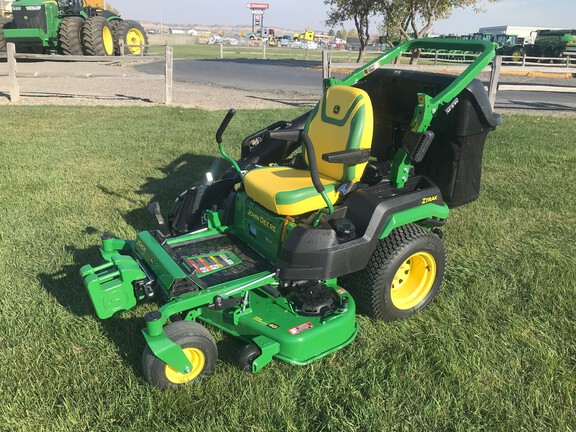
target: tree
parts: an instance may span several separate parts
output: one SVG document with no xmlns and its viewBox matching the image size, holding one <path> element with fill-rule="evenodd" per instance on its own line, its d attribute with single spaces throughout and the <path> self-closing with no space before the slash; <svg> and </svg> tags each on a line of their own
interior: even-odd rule
<svg viewBox="0 0 576 432">
<path fill-rule="evenodd" d="M 334 29 L 330 28 L 332 29 L 329 29 L 328 34 L 328 36 L 333 37 L 331 36 L 335 36 L 335 34 Z"/>
<path fill-rule="evenodd" d="M 377 12 L 375 0 L 325 0 L 325 4 L 331 6 L 326 23 L 329 25 L 341 24 L 348 20 L 354 21 L 360 44 L 359 54 L 356 62 L 362 62 L 365 56 L 366 48 L 369 38 L 369 17 Z"/>
<path fill-rule="evenodd" d="M 436 20 L 449 17 L 453 9 L 471 7 L 477 12 L 484 11 L 485 2 L 494 3 L 500 0 L 376 0 L 375 3 L 379 3 L 384 16 L 387 30 L 392 33 L 396 32 L 406 39 L 411 39 L 424 37 L 428 32 Z"/>
<path fill-rule="evenodd" d="M 386 34 L 394 40 L 396 35 L 401 39 L 412 39 L 424 37 L 428 32 L 436 20 L 449 17 L 453 9 L 471 7 L 477 12 L 484 11 L 485 2 L 494 3 L 500 0 L 376 0 L 380 5 L 381 10 L 384 16 L 384 29 Z M 415 51 L 411 63 L 416 63 L 419 53 Z"/>
</svg>

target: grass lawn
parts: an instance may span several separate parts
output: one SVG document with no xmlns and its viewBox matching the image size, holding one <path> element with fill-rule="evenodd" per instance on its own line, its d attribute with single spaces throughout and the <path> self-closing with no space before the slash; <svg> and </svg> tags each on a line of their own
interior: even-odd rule
<svg viewBox="0 0 576 432">
<path fill-rule="evenodd" d="M 220 44 L 209 45 L 201 44 L 188 44 L 184 45 L 173 45 L 175 59 L 211 59 L 220 58 Z M 289 59 L 322 61 L 322 50 L 311 50 L 297 49 L 282 47 L 266 47 L 265 55 L 267 59 Z M 262 59 L 263 55 L 263 47 L 234 46 L 224 45 L 224 59 L 244 58 L 255 59 Z M 335 62 L 355 62 L 358 54 L 357 51 L 334 51 L 331 59 Z M 165 46 L 151 46 L 147 52 L 152 55 L 164 53 Z M 378 54 L 368 52 L 366 56 L 365 61 L 375 58 Z"/>
<path fill-rule="evenodd" d="M 575 122 L 555 117 L 506 116 L 506 123 L 488 137 L 481 197 L 476 203 L 454 210 L 445 228 L 449 262 L 445 283 L 436 300 L 421 313 L 403 322 L 383 323 L 359 316 L 360 333 L 353 344 L 308 366 L 299 367 L 275 361 L 256 375 L 242 374 L 235 365 L 239 343 L 211 328 L 221 352 L 215 374 L 193 386 L 164 392 L 151 388 L 142 377 L 140 358 L 145 343 L 138 330 L 144 326 L 142 316 L 154 306 L 144 304 L 105 322 L 96 319 L 77 272 L 81 264 L 100 262 L 96 247 L 103 231 L 133 239 L 136 231 L 154 226 L 153 218 L 143 208 L 157 198 L 166 212 L 177 193 L 202 179 L 204 172 L 224 170 L 226 163 L 217 157 L 214 133 L 224 113 L 172 108 L 4 107 L 0 175 L 2 223 L 0 230 L 0 430 L 268 431 L 501 430 L 576 430 L 576 354 L 576 238 L 573 230 L 576 223 L 576 171 Z M 225 144 L 235 156 L 242 137 L 274 121 L 295 118 L 302 110 L 239 111 L 225 135 Z"/>
</svg>

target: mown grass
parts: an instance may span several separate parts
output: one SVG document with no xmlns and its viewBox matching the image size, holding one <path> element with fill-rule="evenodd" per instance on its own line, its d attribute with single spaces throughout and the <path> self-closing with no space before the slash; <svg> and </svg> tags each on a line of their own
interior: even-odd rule
<svg viewBox="0 0 576 432">
<path fill-rule="evenodd" d="M 77 271 L 86 262 L 97 263 L 99 234 L 107 230 L 129 238 L 155 223 L 143 207 L 158 198 L 166 211 L 177 193 L 201 179 L 210 166 L 216 172 L 227 165 L 217 157 L 213 135 L 224 113 L 174 108 L 116 108 L 4 107 L 0 179 L 2 222 L 0 229 L 0 430 L 160 430 L 237 431 L 524 430 L 575 430 L 576 359 L 575 326 L 576 251 L 574 229 L 576 220 L 574 122 L 552 117 L 506 116 L 506 123 L 488 137 L 481 198 L 473 204 L 454 210 L 445 228 L 449 263 L 443 291 L 425 311 L 404 322 L 386 323 L 359 317 L 360 331 L 356 341 L 348 347 L 308 366 L 298 367 L 276 361 L 254 376 L 243 374 L 235 367 L 235 355 L 241 344 L 214 330 L 221 356 L 214 375 L 190 387 L 164 392 L 151 388 L 143 378 L 139 359 L 145 343 L 139 334 L 143 314 L 154 306 L 142 305 L 105 322 L 94 316 Z M 236 155 L 241 137 L 275 120 L 295 118 L 302 110 L 278 111 L 239 111 L 225 135 L 227 147 Z"/>
<path fill-rule="evenodd" d="M 185 45 L 173 45 L 174 54 L 174 58 L 179 59 L 213 59 L 220 58 L 220 44 L 207 45 L 203 44 L 187 44 Z M 308 50 L 283 47 L 266 47 L 266 58 L 280 60 L 292 59 L 299 60 L 322 61 L 322 50 Z M 224 59 L 262 59 L 263 55 L 263 47 L 234 46 L 224 45 Z M 331 59 L 336 62 L 355 62 L 358 55 L 358 51 L 333 51 Z M 165 46 L 149 46 L 148 54 L 164 54 Z M 369 52 L 366 55 L 365 61 L 375 58 L 378 54 Z"/>
</svg>

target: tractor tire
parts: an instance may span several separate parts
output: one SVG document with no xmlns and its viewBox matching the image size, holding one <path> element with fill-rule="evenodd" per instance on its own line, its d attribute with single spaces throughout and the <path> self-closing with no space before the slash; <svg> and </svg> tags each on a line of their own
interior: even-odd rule
<svg viewBox="0 0 576 432">
<path fill-rule="evenodd" d="M 524 54 L 523 50 L 522 50 L 518 48 L 513 50 L 512 49 L 511 55 L 512 61 L 517 63 L 522 62 L 522 61 Z"/>
<path fill-rule="evenodd" d="M 119 55 L 128 55 L 132 54 L 137 55 L 145 54 L 147 50 L 148 39 L 146 33 L 139 22 L 131 20 L 126 20 L 124 21 L 120 21 L 114 28 L 114 32 L 115 52 Z M 123 41 L 124 48 L 122 53 L 120 46 L 120 41 Z"/>
<path fill-rule="evenodd" d="M 156 357 L 147 345 L 144 351 L 142 361 L 144 375 L 150 384 L 161 389 L 177 387 L 191 383 L 198 378 L 207 375 L 214 371 L 218 355 L 216 343 L 208 331 L 201 325 L 195 322 L 187 321 L 177 321 L 165 326 L 164 330 L 168 338 L 180 346 L 194 367 L 190 372 L 183 374 L 177 371 Z"/>
<path fill-rule="evenodd" d="M 380 241 L 366 268 L 342 279 L 342 284 L 354 297 L 359 312 L 373 318 L 389 321 L 406 318 L 425 307 L 436 295 L 444 277 L 446 265 L 446 254 L 443 242 L 438 236 L 418 225 L 410 224 L 393 230 L 386 238 Z"/>
<path fill-rule="evenodd" d="M 99 16 L 95 16 L 86 20 L 82 28 L 82 33 L 83 51 L 85 55 L 98 56 L 110 56 L 114 55 L 114 42 L 111 29 L 106 18 Z"/>
<path fill-rule="evenodd" d="M 6 47 L 6 41 L 4 35 L 4 30 L 5 26 L 9 25 L 12 21 L 8 19 L 1 17 L 0 18 L 0 52 L 6 52 L 7 48 Z"/>
<path fill-rule="evenodd" d="M 59 43 L 59 47 L 62 54 L 67 55 L 83 55 L 82 44 L 82 30 L 84 23 L 84 19 L 76 16 L 72 16 L 68 17 L 63 17 L 58 34 Z"/>
</svg>

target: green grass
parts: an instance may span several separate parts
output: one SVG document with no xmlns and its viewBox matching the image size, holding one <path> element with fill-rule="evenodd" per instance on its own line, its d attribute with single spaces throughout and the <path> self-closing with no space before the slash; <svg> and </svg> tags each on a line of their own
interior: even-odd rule
<svg viewBox="0 0 576 432">
<path fill-rule="evenodd" d="M 153 226 L 153 219 L 143 208 L 157 198 L 166 212 L 175 194 L 200 180 L 210 165 L 215 172 L 227 166 L 217 156 L 213 134 L 224 113 L 170 108 L 4 107 L 0 146 L 3 158 L 0 174 L 2 224 L 0 228 L 0 430 L 270 431 L 497 430 L 576 430 L 575 410 L 576 378 L 575 310 L 576 252 L 574 229 L 576 220 L 574 122 L 555 117 L 506 116 L 506 123 L 488 137 L 481 198 L 473 204 L 454 210 L 445 228 L 449 262 L 443 290 L 426 310 L 406 321 L 385 324 L 359 316 L 360 331 L 356 341 L 344 349 L 304 368 L 275 361 L 255 376 L 243 374 L 234 366 L 239 343 L 213 330 L 221 355 L 214 375 L 194 385 L 165 393 L 151 388 L 142 377 L 140 358 L 144 342 L 138 331 L 143 325 L 142 315 L 154 306 L 145 304 L 104 322 L 95 318 L 77 271 L 86 262 L 97 263 L 99 234 L 107 230 L 132 239 L 136 231 Z M 224 136 L 227 148 L 237 155 L 239 141 L 245 135 L 276 120 L 295 118 L 302 110 L 280 111 L 240 111 Z"/>
<path fill-rule="evenodd" d="M 220 44 L 211 45 L 199 44 L 188 44 L 184 45 L 173 45 L 175 59 L 211 59 L 220 58 Z M 266 47 L 266 59 L 285 60 L 289 59 L 322 61 L 322 50 L 311 50 L 295 49 L 283 47 Z M 263 53 L 262 47 L 232 46 L 224 45 L 224 59 L 262 59 Z M 351 52 L 345 51 L 334 51 L 331 58 L 335 62 L 355 62 L 358 54 L 356 51 Z M 164 53 L 165 46 L 151 46 L 147 52 L 151 55 Z M 367 53 L 365 61 L 375 58 L 377 54 Z"/>
</svg>

